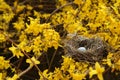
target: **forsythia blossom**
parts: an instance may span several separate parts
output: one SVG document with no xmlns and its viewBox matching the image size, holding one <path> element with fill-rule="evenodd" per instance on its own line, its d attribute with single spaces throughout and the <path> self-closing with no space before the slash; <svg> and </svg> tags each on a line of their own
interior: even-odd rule
<svg viewBox="0 0 120 80">
<path fill-rule="evenodd" d="M 30 66 L 33 66 L 34 65 L 33 62 L 36 64 L 40 64 L 40 61 L 37 60 L 37 59 L 35 59 L 35 57 L 32 57 L 31 60 L 29 59 L 26 60 L 26 63 L 29 63 L 30 64 Z M 32 60 L 32 61 L 31 60 Z M 33 61 L 33 62 L 32 62 Z"/>
<path fill-rule="evenodd" d="M 13 77 L 7 77 L 7 80 L 16 80 L 20 77 L 16 74 L 15 73 Z"/>
<path fill-rule="evenodd" d="M 103 78 L 102 74 L 105 70 L 103 66 L 102 68 L 98 62 L 96 62 L 95 66 L 95 70 L 92 69 L 92 67 L 90 67 L 90 73 L 89 71 L 90 79 L 93 75 L 97 74 L 97 75 L 99 79 L 99 80 L 103 80 Z"/>
<path fill-rule="evenodd" d="M 16 48 L 13 44 L 12 47 L 9 48 L 9 49 L 13 54 L 14 57 L 15 55 L 18 59 L 20 56 L 25 56 L 23 54 L 17 46 Z"/>
</svg>

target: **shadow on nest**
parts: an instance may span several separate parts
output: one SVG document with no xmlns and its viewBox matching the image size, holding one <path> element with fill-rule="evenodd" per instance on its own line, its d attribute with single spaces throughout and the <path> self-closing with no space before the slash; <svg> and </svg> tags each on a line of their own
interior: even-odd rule
<svg viewBox="0 0 120 80">
<path fill-rule="evenodd" d="M 97 37 L 87 38 L 88 37 L 78 36 L 73 36 L 72 38 L 64 41 L 64 46 L 65 56 L 67 56 L 71 57 L 77 61 L 85 61 L 94 62 L 98 61 L 98 62 L 102 60 L 102 59 L 106 57 L 109 51 L 109 49 L 108 44 L 101 39 Z M 84 51 L 78 49 L 83 48 L 84 48 Z"/>
</svg>

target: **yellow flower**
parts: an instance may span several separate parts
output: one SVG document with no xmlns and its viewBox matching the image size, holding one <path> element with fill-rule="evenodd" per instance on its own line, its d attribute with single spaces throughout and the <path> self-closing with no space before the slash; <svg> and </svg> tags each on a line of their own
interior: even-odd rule
<svg viewBox="0 0 120 80">
<path fill-rule="evenodd" d="M 20 77 L 16 74 L 12 77 L 8 77 L 7 80 L 16 80 Z"/>
<path fill-rule="evenodd" d="M 23 53 L 21 53 L 20 49 L 16 47 L 13 45 L 11 45 L 13 46 L 8 49 L 12 52 L 13 56 L 16 56 L 18 59 L 20 56 L 24 56 Z"/>
<path fill-rule="evenodd" d="M 63 60 L 64 58 L 62 65 L 61 70 L 66 71 L 70 66 L 72 64 L 75 62 L 72 58 L 66 57 L 63 56 Z M 72 68 L 74 67 L 72 66 L 71 66 Z"/>
<path fill-rule="evenodd" d="M 44 42 L 46 49 L 50 47 L 55 47 L 53 48 L 57 49 L 59 45 L 60 37 L 58 33 L 54 30 L 50 29 L 45 30 L 43 31 L 44 37 L 45 44 Z"/>
<path fill-rule="evenodd" d="M 29 26 L 28 24 L 26 24 L 27 28 L 26 27 L 25 32 L 29 34 L 32 33 L 34 34 L 32 35 L 38 35 L 40 31 L 41 29 L 42 31 L 41 25 L 39 23 L 39 19 L 34 19 L 30 17 L 29 16 L 30 22 Z"/>
<path fill-rule="evenodd" d="M 19 35 L 19 40 L 20 42 L 26 40 L 27 40 L 27 35 L 23 32 L 22 31 L 20 37 Z"/>
<path fill-rule="evenodd" d="M 32 57 L 31 60 L 29 59 L 26 60 L 26 63 L 29 63 L 30 64 L 30 66 L 33 66 L 34 64 L 32 62 L 33 61 L 35 64 L 40 64 L 40 61 L 37 60 L 37 59 L 35 59 L 35 57 Z M 31 60 L 33 60 L 31 61 Z"/>
<path fill-rule="evenodd" d="M 56 68 L 54 72 L 55 73 L 54 78 L 54 80 L 63 80 L 64 77 L 61 70 L 58 69 L 60 68 Z"/>
<path fill-rule="evenodd" d="M 0 80 L 6 80 L 6 78 L 7 72 L 4 72 L 4 71 L 0 73 Z"/>
<path fill-rule="evenodd" d="M 83 3 L 83 1 L 81 0 L 74 0 L 74 3 L 79 5 Z"/>
<path fill-rule="evenodd" d="M 48 69 L 44 70 L 43 73 L 44 77 L 46 77 L 47 79 L 48 75 Z M 40 76 L 40 80 L 43 80 L 43 75 L 42 77 L 41 72 L 38 72 L 39 76 Z"/>
<path fill-rule="evenodd" d="M 115 64 L 111 67 L 115 68 L 115 69 L 120 71 L 120 60 L 119 58 L 117 62 L 115 62 Z"/>
<path fill-rule="evenodd" d="M 105 71 L 104 68 L 103 69 L 97 61 L 95 65 L 95 70 L 91 69 L 93 68 L 91 66 L 89 70 L 91 71 L 89 72 L 90 78 L 94 75 L 97 74 L 97 75 L 99 79 L 99 80 L 103 80 L 102 72 L 103 73 Z"/>
<path fill-rule="evenodd" d="M 81 80 L 85 79 L 85 74 L 74 73 L 72 74 L 73 80 Z"/>
<path fill-rule="evenodd" d="M 17 22 L 13 23 L 14 27 L 15 28 L 19 31 L 25 28 L 25 27 L 24 23 L 23 18 L 19 17 L 19 20 Z"/>
<path fill-rule="evenodd" d="M 0 73 L 0 80 L 2 80 L 2 73 Z"/>
<path fill-rule="evenodd" d="M 9 62 L 10 61 L 5 60 L 3 56 L 0 57 L 0 63 L 1 61 L 0 66 L 1 71 L 3 69 L 8 69 L 10 67 Z"/>
<path fill-rule="evenodd" d="M 4 42 L 6 40 L 4 35 L 0 33 L 0 42 Z"/>
<path fill-rule="evenodd" d="M 18 13 L 23 10 L 26 6 L 24 5 L 19 5 L 17 0 L 14 2 L 14 5 L 15 9 L 16 7 L 15 12 Z"/>
<path fill-rule="evenodd" d="M 62 4 L 66 4 L 68 2 L 65 0 L 60 0 L 58 1 Z"/>
<path fill-rule="evenodd" d="M 107 56 L 106 62 L 107 60 L 107 64 L 110 68 L 112 65 L 111 58 L 113 57 L 113 53 L 109 53 Z"/>
</svg>

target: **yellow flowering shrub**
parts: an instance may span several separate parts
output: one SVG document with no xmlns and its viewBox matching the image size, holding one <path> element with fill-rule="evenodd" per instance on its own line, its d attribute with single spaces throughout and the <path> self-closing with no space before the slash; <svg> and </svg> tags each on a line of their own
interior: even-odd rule
<svg viewBox="0 0 120 80">
<path fill-rule="evenodd" d="M 0 73 L 0 79 L 3 80 L 6 78 L 7 74 L 6 70 L 10 67 L 10 61 L 9 60 L 5 60 L 5 57 L 1 56 L 0 57 L 0 63 L 1 61 L 0 66 L 0 70 L 2 70 Z"/>
<path fill-rule="evenodd" d="M 1 56 L 0 58 L 1 64 L 0 62 L 0 67 L 1 71 L 2 69 L 6 69 L 10 67 L 9 62 L 10 61 L 3 59 L 5 58 Z"/>
<path fill-rule="evenodd" d="M 36 57 L 32 57 L 31 60 L 33 60 L 35 64 L 39 64 L 41 63 L 34 58 Z M 33 65 L 33 63 L 29 60 L 31 59 L 28 59 L 25 61 L 31 65 Z"/>
<path fill-rule="evenodd" d="M 90 77 L 91 78 L 94 74 L 98 74 L 97 75 L 99 79 L 99 80 L 103 80 L 103 78 L 102 74 L 105 70 L 103 67 L 102 69 L 97 61 L 95 65 L 95 70 L 93 70 L 90 66 L 90 73 L 89 71 Z"/>
<path fill-rule="evenodd" d="M 0 0 L 0 80 L 8 80 L 29 79 L 25 77 L 28 76 L 30 80 L 47 80 L 45 79 L 52 80 L 93 80 L 97 79 L 102 80 L 110 80 L 112 74 L 112 79 L 120 80 L 120 68 L 120 13 L 120 0 L 50 0 L 12 0 Z M 64 43 L 67 39 L 68 41 L 68 37 L 79 36 L 83 36 L 89 38 L 98 37 L 102 40 L 108 45 L 107 54 L 103 55 L 103 59 L 99 61 L 88 61 L 84 60 L 78 61 L 70 56 L 74 56 L 75 52 L 71 52 L 71 55 L 66 55 L 66 48 L 64 47 Z M 33 74 L 32 78 L 30 74 Z M 88 49 L 92 52 L 93 50 Z M 92 56 L 86 55 L 90 57 Z"/>
<path fill-rule="evenodd" d="M 61 68 L 56 68 L 53 73 L 51 72 L 48 74 L 47 75 L 48 70 L 46 70 L 43 72 L 43 76 L 44 74 L 46 78 L 50 80 L 54 80 L 52 79 L 57 80 L 62 80 L 60 79 L 65 80 L 70 80 L 68 79 L 76 80 L 80 80 L 85 79 L 86 74 L 87 76 L 86 70 L 87 72 L 87 68 L 89 64 L 84 62 L 82 63 L 76 62 L 71 58 L 67 57 L 63 57 L 63 63 L 60 65 L 62 65 Z M 44 78 L 40 78 L 40 80 L 41 80 Z"/>
</svg>

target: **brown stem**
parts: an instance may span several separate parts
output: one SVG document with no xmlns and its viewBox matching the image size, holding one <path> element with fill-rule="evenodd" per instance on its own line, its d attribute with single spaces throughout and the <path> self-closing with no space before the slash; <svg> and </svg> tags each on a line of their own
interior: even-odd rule
<svg viewBox="0 0 120 80">
<path fill-rule="evenodd" d="M 19 48 L 22 53 L 29 59 L 30 59 L 33 64 L 40 73 L 43 78 L 43 80 L 47 80 L 46 79 L 39 68 L 29 56 L 27 53 Z M 11 39 L 6 35 L 5 35 L 7 40 L 13 44 L 13 45 L 17 46 L 17 44 Z M 32 68 L 30 67 L 29 67 L 24 71 L 22 71 L 24 72 L 19 75 L 21 76 L 27 72 Z"/>
<path fill-rule="evenodd" d="M 69 3 L 63 5 L 53 11 L 46 21 L 46 24 L 52 16 L 54 14 L 59 10 L 66 6 L 73 4 L 73 2 L 69 2 Z"/>
<path fill-rule="evenodd" d="M 20 66 L 23 61 L 23 57 L 22 57 L 19 62 L 17 68 L 18 70 Z"/>
<path fill-rule="evenodd" d="M 26 73 L 30 70 L 31 70 L 33 66 L 34 65 L 30 66 L 19 74 L 19 78 L 20 77 Z"/>
<path fill-rule="evenodd" d="M 51 60 L 49 66 L 48 71 L 50 71 L 51 67 L 52 64 L 57 51 L 56 49 L 55 52 L 54 52 Z"/>
</svg>

